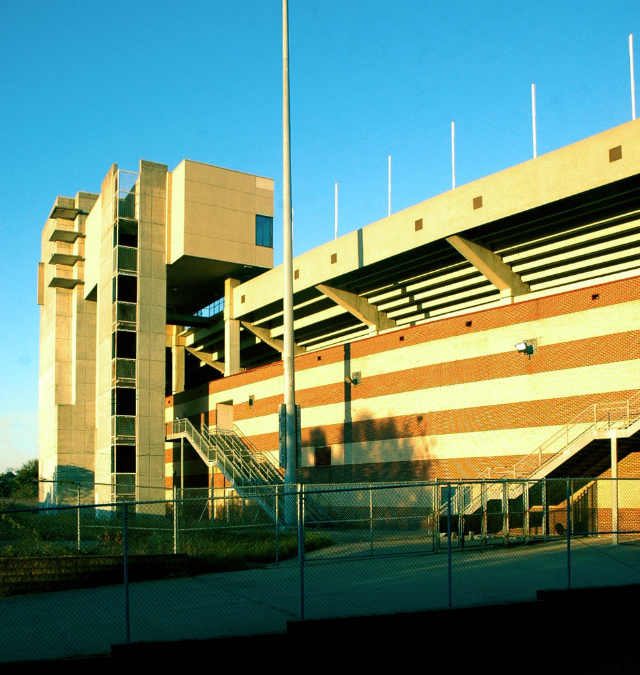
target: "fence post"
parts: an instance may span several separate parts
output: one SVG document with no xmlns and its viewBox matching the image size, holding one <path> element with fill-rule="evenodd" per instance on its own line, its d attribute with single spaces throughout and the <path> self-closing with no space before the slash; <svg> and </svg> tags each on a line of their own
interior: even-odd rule
<svg viewBox="0 0 640 675">
<path fill-rule="evenodd" d="M 448 567 L 448 607 L 451 608 L 452 604 L 452 563 L 451 518 L 452 515 L 451 510 L 451 484 L 448 484 L 447 507 L 447 553 L 448 559 L 447 563 Z"/>
<path fill-rule="evenodd" d="M 547 482 L 546 477 L 542 479 L 542 531 L 543 539 L 545 542 L 547 538 L 548 528 L 548 521 L 549 515 L 548 511 L 547 494 Z"/>
<path fill-rule="evenodd" d="M 440 546 L 440 533 L 441 499 L 441 487 L 436 478 L 434 505 L 434 528 L 433 526 L 434 534 L 434 552 L 438 554 Z"/>
<path fill-rule="evenodd" d="M 509 500 L 508 485 L 506 479 L 503 482 L 503 500 L 502 498 L 503 506 L 503 542 L 505 546 L 508 546 L 509 540 Z"/>
<path fill-rule="evenodd" d="M 125 607 L 125 632 L 126 642 L 130 643 L 130 615 L 129 592 L 128 556 L 128 524 L 127 520 L 128 510 L 128 505 L 125 501 L 123 505 L 123 565 L 124 585 Z"/>
<path fill-rule="evenodd" d="M 173 489 L 173 553 L 177 555 L 178 547 L 178 515 L 177 492 L 177 488 L 174 484 Z"/>
<path fill-rule="evenodd" d="M 298 515 L 297 519 L 298 525 L 297 532 L 299 576 L 300 590 L 300 618 L 304 621 L 304 541 L 305 537 L 304 532 L 304 484 L 298 484 L 297 488 L 298 508 Z"/>
<path fill-rule="evenodd" d="M 566 500 L 567 508 L 566 506 L 567 526 L 566 530 L 567 542 L 567 588 L 571 589 L 571 511 L 571 501 L 570 479 L 566 479 Z"/>
<path fill-rule="evenodd" d="M 275 506 L 274 510 L 275 514 L 275 546 L 276 548 L 275 559 L 276 569 L 279 564 L 279 500 L 279 485 L 275 485 Z"/>
<path fill-rule="evenodd" d="M 530 528 L 529 517 L 529 493 L 528 484 L 525 480 L 523 483 L 523 526 L 524 541 L 528 543 L 530 534 L 529 530 Z"/>
<path fill-rule="evenodd" d="M 80 506 L 81 502 L 80 485 L 79 483 L 76 485 L 77 489 L 77 507 L 78 505 L 77 512 L 77 550 L 81 552 L 81 526 L 80 515 L 81 511 Z"/>
<path fill-rule="evenodd" d="M 465 506 L 464 491 L 463 485 L 459 484 L 458 485 L 456 496 L 458 527 L 458 548 L 460 549 L 464 548 L 464 510 Z"/>
<path fill-rule="evenodd" d="M 618 458 L 617 437 L 615 432 L 611 432 L 610 439 L 611 473 L 611 519 L 612 545 L 617 545 L 619 542 L 619 497 L 618 490 L 619 486 L 618 481 Z"/>
<path fill-rule="evenodd" d="M 484 481 L 481 484 L 481 531 L 482 547 L 486 546 L 487 542 L 488 534 L 488 524 L 487 501 L 487 487 Z"/>
<path fill-rule="evenodd" d="M 213 464 L 209 464 L 210 484 L 209 488 L 210 490 L 210 511 L 209 518 L 211 522 L 214 518 L 214 483 Z"/>
<path fill-rule="evenodd" d="M 373 556 L 374 543 L 373 522 L 373 497 L 372 499 L 373 492 L 371 484 L 369 486 L 369 515 L 370 537 L 370 555 Z"/>
</svg>

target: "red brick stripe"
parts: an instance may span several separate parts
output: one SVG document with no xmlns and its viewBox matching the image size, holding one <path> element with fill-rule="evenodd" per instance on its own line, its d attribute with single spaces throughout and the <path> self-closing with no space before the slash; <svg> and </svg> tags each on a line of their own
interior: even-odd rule
<svg viewBox="0 0 640 675">
<path fill-rule="evenodd" d="M 640 276 L 599 284 L 583 289 L 569 291 L 506 306 L 495 307 L 454 317 L 450 317 L 417 326 L 402 328 L 377 336 L 349 343 L 352 359 L 439 339 L 477 332 L 584 311 L 598 307 L 614 305 L 640 298 Z M 262 367 L 210 382 L 208 386 L 209 395 L 249 384 L 266 380 L 283 375 L 282 360 Z M 300 371 L 320 365 L 343 362 L 346 345 L 338 345 L 296 357 L 296 370 Z M 205 386 L 174 395 L 174 402 L 178 404 L 193 400 L 204 393 Z M 592 299 L 593 294 L 599 296 L 597 300 Z M 472 326 L 465 325 L 471 319 Z"/>
<path fill-rule="evenodd" d="M 577 414 L 595 402 L 602 403 L 626 400 L 635 394 L 637 390 L 626 390 L 616 392 L 532 401 L 439 411 L 377 419 L 369 419 L 302 429 L 302 446 L 314 446 L 340 444 L 347 442 L 369 442 L 381 440 L 409 439 L 416 437 L 501 430 L 545 426 L 560 426 L 568 422 Z M 278 435 L 276 431 L 249 437 L 258 450 L 273 450 L 278 448 Z M 533 451 L 533 447 L 513 448 L 515 454 Z"/>
<path fill-rule="evenodd" d="M 361 384 L 350 387 L 351 400 L 362 400 L 374 397 L 523 375 L 539 374 L 574 368 L 624 361 L 640 357 L 640 331 L 631 331 L 624 333 L 602 336 L 541 347 L 531 359 L 514 351 L 425 366 L 387 374 L 368 376 L 367 372 L 363 370 Z M 343 403 L 345 399 L 345 382 L 338 382 L 297 391 L 296 398 L 302 408 L 339 403 Z M 236 421 L 275 413 L 284 396 L 279 393 L 275 396 L 255 400 L 252 406 L 245 402 L 234 405 L 234 414 Z"/>
</svg>

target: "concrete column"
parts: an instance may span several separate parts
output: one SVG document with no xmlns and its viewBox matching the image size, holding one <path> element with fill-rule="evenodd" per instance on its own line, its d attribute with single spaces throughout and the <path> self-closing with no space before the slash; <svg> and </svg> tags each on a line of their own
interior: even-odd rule
<svg viewBox="0 0 640 675">
<path fill-rule="evenodd" d="M 235 279 L 227 278 L 225 281 L 225 298 L 224 315 L 225 337 L 225 369 L 224 373 L 225 377 L 240 372 L 240 322 L 234 318 L 233 303 L 233 290 L 241 283 Z"/>
<path fill-rule="evenodd" d="M 618 464 L 617 437 L 615 431 L 612 431 L 610 436 L 611 450 L 611 518 L 612 544 L 618 545 L 618 528 L 619 522 L 618 515 Z"/>
<path fill-rule="evenodd" d="M 185 350 L 184 346 L 173 345 L 172 348 L 172 394 L 175 394 L 184 391 L 185 383 Z"/>
<path fill-rule="evenodd" d="M 183 328 L 179 326 L 172 326 L 171 342 L 172 358 L 172 395 L 184 391 L 185 385 L 185 353 L 184 338 L 179 335 Z"/>
</svg>

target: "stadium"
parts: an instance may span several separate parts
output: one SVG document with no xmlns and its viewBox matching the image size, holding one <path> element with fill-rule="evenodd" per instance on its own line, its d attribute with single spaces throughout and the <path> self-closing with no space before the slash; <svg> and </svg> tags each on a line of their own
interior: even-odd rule
<svg viewBox="0 0 640 675">
<path fill-rule="evenodd" d="M 638 477 L 638 429 L 640 425 L 640 122 L 634 121 L 436 196 L 298 256 L 293 260 L 296 400 L 300 408 L 297 482 L 322 484 L 571 477 Z M 111 167 L 99 192 L 57 198 L 44 228 L 37 289 L 41 312 L 40 371 L 40 502 L 57 503 L 76 496 L 64 486 L 81 484 L 83 502 L 169 498 L 175 488 L 205 488 L 227 494 L 244 486 L 279 482 L 279 408 L 283 400 L 283 268 L 273 268 L 273 180 L 186 160 L 170 172 L 167 166 L 142 160 L 136 172 Z M 611 494 L 602 492 L 589 498 L 611 509 Z"/>
</svg>

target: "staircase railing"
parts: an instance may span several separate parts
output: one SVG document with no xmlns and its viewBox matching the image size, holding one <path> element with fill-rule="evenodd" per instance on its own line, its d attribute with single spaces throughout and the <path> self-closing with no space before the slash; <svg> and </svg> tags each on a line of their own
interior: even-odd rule
<svg viewBox="0 0 640 675">
<path fill-rule="evenodd" d="M 640 390 L 628 400 L 608 403 L 596 403 L 587 407 L 566 424 L 561 427 L 550 437 L 528 454 L 509 467 L 496 466 L 487 468 L 479 475 L 481 479 L 530 477 L 552 462 L 561 454 L 584 446 L 595 434 L 614 429 L 624 430 L 640 420 Z"/>
<path fill-rule="evenodd" d="M 234 484 L 239 483 L 246 485 L 267 485 L 283 483 L 283 478 L 277 470 L 272 470 L 272 466 L 265 457 L 266 453 L 262 453 L 249 449 L 246 439 L 238 435 L 236 431 L 216 429 L 213 434 L 206 425 L 202 425 L 201 434 L 208 444 L 215 447 L 228 461 L 229 465 L 234 467 L 234 479 L 229 481 Z"/>
<path fill-rule="evenodd" d="M 272 484 L 279 484 L 284 482 L 283 474 L 279 471 L 279 466 L 277 461 L 270 452 L 259 451 L 256 447 L 243 433 L 236 424 L 234 427 L 234 433 L 239 438 L 242 443 L 249 451 L 254 461 L 258 463 L 262 472 Z"/>
<path fill-rule="evenodd" d="M 212 443 L 218 443 L 219 447 L 232 458 L 233 464 L 241 466 L 247 471 L 248 479 L 244 486 L 245 492 L 249 485 L 257 487 L 267 485 L 284 485 L 284 478 L 272 453 L 259 451 L 235 424 L 233 430 L 223 429 L 203 426 L 203 435 Z M 332 520 L 329 512 L 317 496 L 306 495 L 305 500 L 305 511 L 308 522 L 319 523 L 328 523 Z M 279 512 L 284 518 L 284 505 L 282 504 Z"/>
<path fill-rule="evenodd" d="M 184 434 L 205 462 L 215 464 L 236 491 L 243 497 L 256 500 L 270 517 L 276 519 L 276 511 L 280 512 L 278 518 L 284 519 L 284 492 L 276 490 L 278 486 L 284 485 L 284 479 L 270 453 L 258 451 L 236 426 L 233 430 L 225 430 L 203 425 L 199 431 L 188 419 L 177 419 L 172 424 L 172 435 Z M 305 500 L 307 518 L 316 523 L 325 523 L 330 521 L 330 517 L 324 508 L 308 496 Z M 262 488 L 276 488 L 267 491 Z M 277 510 L 276 499 L 280 502 Z"/>
</svg>

